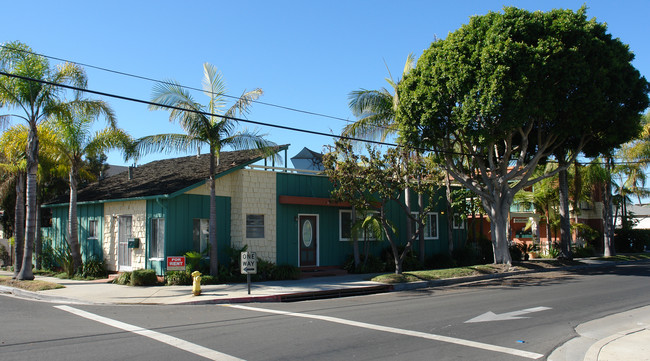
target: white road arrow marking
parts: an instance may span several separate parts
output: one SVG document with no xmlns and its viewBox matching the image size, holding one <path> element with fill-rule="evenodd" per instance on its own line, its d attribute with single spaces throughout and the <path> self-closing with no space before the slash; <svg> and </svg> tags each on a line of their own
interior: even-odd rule
<svg viewBox="0 0 650 361">
<path fill-rule="evenodd" d="M 464 322 L 467 323 L 474 323 L 481 322 L 498 321 L 511 320 L 528 318 L 530 317 L 520 317 L 523 315 L 530 313 L 538 312 L 552 309 L 549 307 L 539 306 L 541 307 L 536 307 L 527 309 L 500 314 L 496 314 L 490 311 Z"/>
</svg>

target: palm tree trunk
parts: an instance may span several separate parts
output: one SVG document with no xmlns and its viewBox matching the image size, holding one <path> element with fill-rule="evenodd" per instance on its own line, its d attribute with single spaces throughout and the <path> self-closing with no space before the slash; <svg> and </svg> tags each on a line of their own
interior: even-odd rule
<svg viewBox="0 0 650 361">
<path fill-rule="evenodd" d="M 210 146 L 210 173 L 209 178 L 210 200 L 209 230 L 210 258 L 210 275 L 214 277 L 218 276 L 218 250 L 216 222 L 216 205 L 215 182 L 215 175 L 216 163 L 219 158 L 219 154 L 215 155 L 215 150 L 213 146 Z"/>
<path fill-rule="evenodd" d="M 24 247 L 23 260 L 21 268 L 16 278 L 20 280 L 34 280 L 32 268 L 32 254 L 36 231 L 36 203 L 37 183 L 38 157 L 38 147 L 39 149 L 37 129 L 35 121 L 30 120 L 26 153 L 27 163 L 26 169 L 27 173 L 26 178 L 26 234 Z"/>
<path fill-rule="evenodd" d="M 425 234 L 423 224 L 421 221 L 420 226 L 420 230 L 418 235 L 419 241 L 419 260 L 423 265 L 425 261 Z M 420 192 L 418 195 L 419 220 L 420 221 L 427 216 L 423 213 L 424 207 L 423 194 Z M 418 183 L 422 182 L 418 176 Z"/>
<path fill-rule="evenodd" d="M 24 172 L 19 171 L 16 180 L 16 195 L 15 214 L 14 237 L 14 271 L 13 278 L 17 277 L 22 265 L 25 237 L 25 203 L 24 192 L 25 176 Z"/>
<path fill-rule="evenodd" d="M 72 166 L 69 173 L 70 198 L 69 203 L 68 226 L 68 234 L 67 238 L 73 260 L 73 273 L 77 273 L 80 269 L 82 265 L 82 262 L 78 237 L 77 203 L 77 171 L 75 166 Z"/>
</svg>

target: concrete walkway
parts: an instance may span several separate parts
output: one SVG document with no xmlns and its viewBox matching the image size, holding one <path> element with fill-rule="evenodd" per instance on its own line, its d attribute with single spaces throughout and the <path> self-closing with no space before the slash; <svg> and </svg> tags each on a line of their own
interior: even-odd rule
<svg viewBox="0 0 650 361">
<path fill-rule="evenodd" d="M 36 280 L 42 280 L 61 284 L 66 288 L 35 292 L 26 291 L 10 287 L 0 286 L 0 294 L 8 294 L 18 297 L 47 302 L 73 304 L 141 304 L 186 305 L 261 302 L 284 302 L 357 295 L 440 286 L 477 281 L 483 279 L 518 275 L 531 272 L 530 270 L 510 273 L 406 284 L 391 286 L 366 280 L 370 275 L 351 275 L 331 277 L 323 277 L 299 280 L 252 283 L 250 295 L 246 284 L 203 285 L 201 295 L 195 297 L 191 293 L 192 286 L 162 286 L 136 287 L 113 284 L 106 280 L 86 281 L 66 280 L 50 277 L 36 276 Z M 650 306 L 588 322 L 575 328 L 579 336 L 558 347 L 547 359 L 553 361 L 571 360 L 600 361 L 624 360 L 629 361 L 650 360 Z M 603 267 L 612 262 L 586 260 L 587 265 L 569 268 Z M 10 272 L 0 271 L 1 276 L 11 276 Z"/>
</svg>

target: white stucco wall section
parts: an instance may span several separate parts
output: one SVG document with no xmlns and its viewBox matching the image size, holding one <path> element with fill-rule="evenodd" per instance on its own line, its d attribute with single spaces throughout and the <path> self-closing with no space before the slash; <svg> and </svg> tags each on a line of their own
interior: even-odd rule
<svg viewBox="0 0 650 361">
<path fill-rule="evenodd" d="M 276 172 L 245 169 L 243 169 L 217 179 L 215 183 L 215 193 L 219 196 L 226 196 L 231 198 L 231 242 L 233 247 L 240 248 L 247 243 L 249 251 L 257 252 L 257 256 L 267 261 L 276 262 L 276 206 L 277 202 L 276 181 Z M 246 238 L 246 218 L 248 214 L 264 215 L 264 238 Z M 189 191 L 185 194 L 209 195 L 209 187 L 207 183 Z"/>
<path fill-rule="evenodd" d="M 140 247 L 132 250 L 132 258 L 131 263 L 132 269 L 145 269 L 146 233 L 146 200 L 140 200 L 136 201 L 112 202 L 104 203 L 103 253 L 108 271 L 118 271 L 118 216 L 132 216 L 132 238 L 140 238 Z"/>
</svg>

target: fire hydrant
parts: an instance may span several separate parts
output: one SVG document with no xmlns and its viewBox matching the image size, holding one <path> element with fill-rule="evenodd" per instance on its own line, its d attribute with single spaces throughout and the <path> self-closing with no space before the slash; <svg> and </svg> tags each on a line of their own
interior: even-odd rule
<svg viewBox="0 0 650 361">
<path fill-rule="evenodd" d="M 192 292 L 194 296 L 197 296 L 201 294 L 201 286 L 200 288 L 201 280 L 201 274 L 199 271 L 195 271 L 191 273 L 192 278 L 193 276 L 193 281 Z"/>
</svg>

